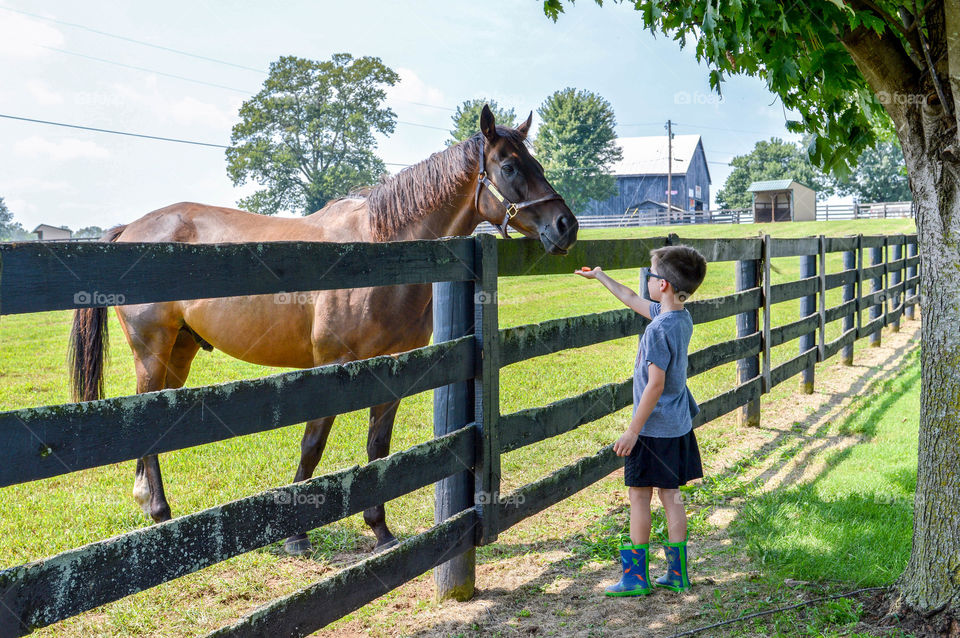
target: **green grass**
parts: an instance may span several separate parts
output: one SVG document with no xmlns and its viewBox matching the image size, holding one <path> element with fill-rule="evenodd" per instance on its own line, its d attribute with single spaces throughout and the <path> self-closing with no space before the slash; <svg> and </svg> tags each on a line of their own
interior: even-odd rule
<svg viewBox="0 0 960 638">
<path fill-rule="evenodd" d="M 131 461 L 0 489 L 0 568 L 16 565 L 147 525 L 130 495 L 135 463 Z M 298 462 L 302 426 L 292 426 L 161 455 L 166 491 L 175 517 L 291 482 Z M 67 311 L 0 317 L 0 410 L 69 402 L 65 349 L 71 318 Z M 559 400 L 631 376 L 637 340 L 631 337 L 521 362 L 503 369 L 500 382 L 501 412 L 506 413 Z M 204 602 L 203 588 L 229 574 L 241 574 L 250 594 L 263 588 L 252 583 L 286 565 L 276 544 L 105 607 L 107 631 L 116 635 L 150 631 L 151 616 L 167 615 L 177 624 L 171 635 L 195 635 L 180 626 L 192 614 L 209 624 L 243 613 Z M 622 307 L 600 284 L 571 275 L 504 278 L 499 282 L 500 326 L 505 327 Z M 621 433 L 631 413 L 630 407 L 574 431 L 502 456 L 503 494 L 609 444 Z M 742 237 L 764 232 L 788 238 L 818 233 L 833 235 L 913 232 L 913 220 L 875 221 L 594 230 L 581 232 L 581 239 L 652 236 L 676 231 L 681 237 Z M 339 415 L 317 473 L 325 473 L 366 462 L 367 411 Z M 364 551 L 372 545 L 372 536 L 358 514 L 311 533 L 321 565 L 346 552 Z M 392 450 L 402 450 L 432 437 L 432 392 L 426 392 L 403 400 L 394 430 Z M 400 497 L 387 505 L 388 523 L 400 539 L 417 533 L 433 524 L 433 486 Z M 280 371 L 237 361 L 217 352 L 198 354 L 187 385 L 195 386 L 256 377 Z M 110 322 L 111 359 L 106 376 L 107 396 L 122 396 L 135 392 L 135 377 L 130 353 L 112 312 Z M 735 385 L 734 363 L 689 380 L 692 392 L 701 402 Z M 696 298 L 722 296 L 734 292 L 733 263 L 710 264 L 708 275 Z M 695 326 L 691 351 L 736 336 L 733 318 Z M 798 278 L 799 258 L 775 259 L 774 283 Z M 776 306 L 771 317 L 774 326 L 797 319 L 799 301 Z M 284 585 L 291 589 L 313 580 L 315 574 L 290 572 Z M 613 271 L 612 276 L 632 287 L 638 283 L 639 269 Z M 773 364 L 797 354 L 795 342 L 773 350 Z M 78 630 L 68 622 L 42 631 L 39 635 L 70 635 Z M 722 446 L 719 434 L 700 441 L 705 456 Z M 794 382 L 775 387 L 770 400 L 794 393 Z M 599 529 L 583 542 L 589 555 L 604 533 Z M 600 521 L 607 511 L 586 508 L 583 514 Z M 839 254 L 827 261 L 829 271 L 840 270 Z M 828 328 L 827 339 L 839 336 L 838 322 Z M 528 533 L 532 541 L 539 531 L 533 527 Z M 837 290 L 831 304 L 840 302 Z"/>
<path fill-rule="evenodd" d="M 856 435 L 869 445 L 859 444 L 828 455 L 825 469 L 813 481 L 749 498 L 731 526 L 731 532 L 772 576 L 812 581 L 836 581 L 853 586 L 889 585 L 903 571 L 910 554 L 917 465 L 917 439 L 916 416 L 919 412 L 920 370 L 918 350 L 907 357 L 900 373 L 869 394 L 857 398 L 848 417 L 836 427 L 836 432 Z"/>
</svg>

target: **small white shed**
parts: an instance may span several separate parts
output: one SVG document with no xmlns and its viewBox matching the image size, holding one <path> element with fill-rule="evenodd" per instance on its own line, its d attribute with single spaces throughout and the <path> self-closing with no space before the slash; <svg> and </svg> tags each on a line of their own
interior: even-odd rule
<svg viewBox="0 0 960 638">
<path fill-rule="evenodd" d="M 816 192 L 812 189 L 791 179 L 782 180 L 760 181 L 751 183 L 747 190 L 752 193 L 754 223 L 777 221 L 816 221 Z"/>
</svg>

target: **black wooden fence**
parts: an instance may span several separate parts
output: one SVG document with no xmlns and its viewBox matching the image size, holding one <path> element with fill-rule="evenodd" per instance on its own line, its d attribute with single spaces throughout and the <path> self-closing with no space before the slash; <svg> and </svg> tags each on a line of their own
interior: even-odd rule
<svg viewBox="0 0 960 638">
<path fill-rule="evenodd" d="M 259 379 L 0 413 L 0 487 L 299 423 L 437 388 L 438 437 L 371 463 L 274 489 L 0 572 L 0 637 L 20 635 L 298 533 L 333 522 L 435 482 L 441 486 L 435 527 L 293 594 L 276 600 L 212 636 L 305 636 L 437 565 L 439 585 L 446 593 L 473 589 L 472 549 L 495 540 L 498 533 L 603 478 L 623 464 L 610 445 L 505 496 L 500 496 L 500 454 L 570 431 L 631 405 L 631 381 L 614 382 L 546 406 L 500 414 L 499 369 L 529 358 L 638 334 L 647 321 L 627 308 L 499 330 L 496 301 L 498 277 L 569 273 L 583 264 L 601 264 L 608 270 L 649 266 L 649 250 L 669 243 L 693 245 L 712 262 L 738 261 L 736 293 L 686 304 L 696 324 L 737 316 L 737 336 L 689 354 L 689 376 L 738 360 L 739 383 L 732 389 L 702 402 L 695 427 L 741 407 L 746 423 L 758 422 L 760 395 L 842 350 L 852 359 L 852 343 L 895 323 L 917 303 L 919 257 L 915 235 L 787 239 L 679 239 L 675 235 L 644 239 L 579 241 L 565 257 L 545 257 L 538 242 L 477 237 L 381 244 L 265 243 L 212 245 L 100 243 L 0 244 L 0 315 L 74 308 L 105 297 L 129 303 L 410 283 L 435 283 L 436 317 L 460 317 L 437 327 L 438 343 L 401 354 L 272 375 Z M 770 259 L 805 255 L 803 279 L 771 286 Z M 803 298 L 806 317 L 772 328 L 769 311 L 773 304 Z M 800 338 L 800 356 L 771 367 L 770 348 Z M 844 252 L 844 271 L 826 273 L 826 254 Z M 841 337 L 825 342 L 825 325 L 843 319 Z M 843 287 L 843 303 L 827 308 L 826 291 Z M 187 408 L 199 405 L 187 428 L 175 427 Z M 160 440 L 145 452 L 142 442 Z"/>
</svg>

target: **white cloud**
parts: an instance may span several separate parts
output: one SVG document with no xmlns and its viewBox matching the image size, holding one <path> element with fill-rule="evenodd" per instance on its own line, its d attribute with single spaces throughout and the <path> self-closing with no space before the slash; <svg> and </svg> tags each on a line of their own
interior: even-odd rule
<svg viewBox="0 0 960 638">
<path fill-rule="evenodd" d="M 439 106 L 445 106 L 445 99 L 442 91 L 425 83 L 414 71 L 406 68 L 398 68 L 397 72 L 400 77 L 398 84 L 387 89 L 387 101 L 396 101 L 425 104 Z"/>
<path fill-rule="evenodd" d="M 48 53 L 43 47 L 58 47 L 63 45 L 64 38 L 61 32 L 48 24 L 16 14 L 4 12 L 3 18 L 0 22 L 0 57 L 15 57 L 19 58 L 36 57 Z"/>
<path fill-rule="evenodd" d="M 64 100 L 63 96 L 59 93 L 53 90 L 43 81 L 33 79 L 28 81 L 27 86 L 28 93 L 33 97 L 37 104 L 46 106 L 62 104 Z"/>
<path fill-rule="evenodd" d="M 222 108 L 216 105 L 198 100 L 192 97 L 187 97 L 172 103 L 169 107 L 169 113 L 176 122 L 183 124 L 194 124 L 213 127 L 219 129 L 229 131 L 237 120 L 237 113 L 240 105 L 239 101 L 227 108 Z"/>
<path fill-rule="evenodd" d="M 30 158 L 39 158 L 43 157 L 57 161 L 63 161 L 77 159 L 102 159 L 109 156 L 109 152 L 104 148 L 91 141 L 68 138 L 64 138 L 57 141 L 52 141 L 36 136 L 31 137 L 18 141 L 14 146 L 14 151 L 19 155 Z"/>
</svg>

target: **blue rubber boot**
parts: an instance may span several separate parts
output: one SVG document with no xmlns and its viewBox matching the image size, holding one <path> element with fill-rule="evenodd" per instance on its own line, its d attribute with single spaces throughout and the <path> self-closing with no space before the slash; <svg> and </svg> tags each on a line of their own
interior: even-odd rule
<svg viewBox="0 0 960 638">
<path fill-rule="evenodd" d="M 665 542 L 663 547 L 667 565 L 667 571 L 665 575 L 656 579 L 655 585 L 677 591 L 685 591 L 691 587 L 687 571 L 687 540 L 675 543 Z"/>
<path fill-rule="evenodd" d="M 621 545 L 620 550 L 620 555 L 623 572 L 621 580 L 616 584 L 608 587 L 604 590 L 607 596 L 637 596 L 649 594 L 653 591 L 650 585 L 648 569 L 648 544 L 640 545 Z"/>
</svg>

